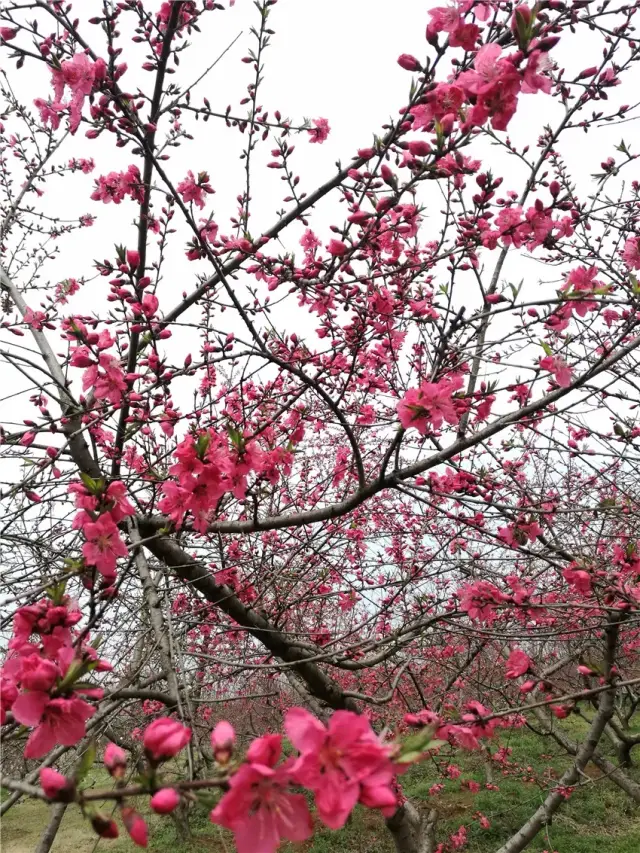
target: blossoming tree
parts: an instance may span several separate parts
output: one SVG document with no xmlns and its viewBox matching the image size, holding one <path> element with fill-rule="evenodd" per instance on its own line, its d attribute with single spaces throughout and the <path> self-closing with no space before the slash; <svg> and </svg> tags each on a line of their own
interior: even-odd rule
<svg viewBox="0 0 640 853">
<path fill-rule="evenodd" d="M 514 770 L 499 732 L 530 725 L 571 757 L 562 777 L 545 781 L 542 802 L 501 844 L 499 853 L 522 851 L 577 789 L 590 761 L 638 803 L 640 787 L 627 770 L 637 739 L 629 725 L 640 701 L 637 664 L 640 563 L 637 486 L 640 212 L 634 150 L 619 135 L 634 114 L 637 3 L 462 1 L 424 9 L 422 53 L 397 58 L 408 85 L 393 119 L 380 128 L 357 127 L 362 142 L 318 182 L 297 173 L 301 147 L 310 155 L 330 139 L 332 118 L 294 119 L 264 99 L 269 57 L 281 4 L 257 0 L 242 69 L 243 96 L 227 107 L 209 74 L 220 61 L 233 70 L 235 35 L 220 57 L 209 56 L 210 38 L 237 12 L 218 2 L 6 0 L 0 8 L 0 146 L 3 421 L 2 561 L 4 654 L 1 693 L 3 743 L 26 759 L 5 771 L 3 812 L 25 795 L 56 804 L 37 851 L 49 851 L 65 808 L 80 808 L 99 836 L 113 839 L 123 824 L 136 845 L 147 846 L 141 801 L 188 829 L 189 810 L 199 800 L 209 804 L 211 821 L 232 831 L 239 853 L 272 853 L 282 840 L 304 841 L 319 822 L 338 832 L 358 803 L 379 812 L 400 853 L 450 851 L 466 846 L 467 825 L 449 837 L 438 832 L 439 782 L 423 812 L 403 796 L 402 774 L 427 757 L 442 777 L 456 778 L 456 754 L 475 750 L 506 773 Z M 242 181 L 226 199 L 216 147 L 233 139 Z M 98 749 L 114 785 L 95 791 L 82 783 Z M 586 735 L 579 741 L 561 723 L 571 712 L 584 717 Z M 604 137 L 614 154 L 579 170 Z M 620 761 L 614 764 L 601 750 L 603 736 L 615 740 Z M 113 800 L 119 820 L 94 805 Z"/>
</svg>

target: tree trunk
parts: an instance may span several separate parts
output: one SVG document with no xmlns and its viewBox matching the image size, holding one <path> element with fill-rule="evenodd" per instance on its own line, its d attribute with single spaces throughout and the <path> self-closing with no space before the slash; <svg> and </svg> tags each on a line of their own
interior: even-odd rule
<svg viewBox="0 0 640 853">
<path fill-rule="evenodd" d="M 50 820 L 42 835 L 34 853 L 49 853 L 50 849 L 53 844 L 67 808 L 67 803 L 57 803 L 52 807 Z"/>
<path fill-rule="evenodd" d="M 425 819 L 421 819 L 419 812 L 410 802 L 405 802 L 392 817 L 386 820 L 386 825 L 393 837 L 397 853 L 435 853 L 436 847 L 436 826 L 438 815 L 436 810 L 432 809 Z"/>
</svg>

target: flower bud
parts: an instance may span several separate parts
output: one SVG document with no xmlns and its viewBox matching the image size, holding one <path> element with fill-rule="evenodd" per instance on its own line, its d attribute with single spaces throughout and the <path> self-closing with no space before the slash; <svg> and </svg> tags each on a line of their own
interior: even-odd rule
<svg viewBox="0 0 640 853">
<path fill-rule="evenodd" d="M 113 839 L 117 838 L 119 834 L 117 824 L 102 812 L 98 812 L 91 816 L 91 823 L 94 830 L 100 837 Z"/>
<path fill-rule="evenodd" d="M 159 718 L 151 723 L 146 729 L 143 738 L 144 747 L 151 758 L 157 760 L 162 760 L 173 757 L 184 748 L 191 738 L 191 730 L 175 720 L 168 718 Z"/>
<path fill-rule="evenodd" d="M 180 796 L 177 790 L 173 788 L 162 788 L 154 794 L 150 802 L 151 807 L 157 814 L 167 814 L 171 812 L 176 808 L 180 801 Z"/>
<path fill-rule="evenodd" d="M 410 153 L 415 156 L 422 157 L 426 156 L 430 153 L 431 149 L 431 145 L 425 140 L 416 140 L 408 143 L 408 148 Z"/>
<path fill-rule="evenodd" d="M 136 270 L 140 263 L 140 253 L 136 250 L 127 250 L 126 255 L 127 262 L 131 270 Z"/>
<path fill-rule="evenodd" d="M 235 741 L 235 733 L 233 727 L 226 721 L 219 721 L 211 733 L 211 745 L 216 761 L 221 764 L 226 764 L 231 757 Z"/>
<path fill-rule="evenodd" d="M 127 759 L 126 753 L 119 747 L 113 743 L 109 743 L 105 749 L 103 760 L 106 768 L 114 779 L 122 779 L 126 771 Z"/>
<path fill-rule="evenodd" d="M 148 838 L 148 832 L 146 823 L 139 813 L 130 807 L 125 807 L 121 809 L 122 819 L 126 829 L 133 842 L 138 846 L 147 848 Z"/>
<path fill-rule="evenodd" d="M 421 70 L 421 66 L 417 59 L 413 55 L 407 54 L 401 54 L 398 58 L 397 63 L 404 69 L 410 71 L 417 71 Z"/>
<path fill-rule="evenodd" d="M 73 802 L 75 795 L 75 785 L 72 779 L 67 779 L 64 775 L 53 769 L 49 768 L 44 768 L 40 770 L 40 784 L 47 798 L 59 802 Z"/>
</svg>

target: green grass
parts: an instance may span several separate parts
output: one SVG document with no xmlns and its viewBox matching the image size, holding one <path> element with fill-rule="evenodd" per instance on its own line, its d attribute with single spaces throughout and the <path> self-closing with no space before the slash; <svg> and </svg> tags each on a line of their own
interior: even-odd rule
<svg viewBox="0 0 640 853">
<path fill-rule="evenodd" d="M 539 783 L 548 767 L 559 776 L 568 763 L 568 757 L 548 740 L 543 741 L 527 730 L 503 732 L 499 744 L 511 747 L 513 765 L 505 775 L 494 765 L 493 780 L 499 791 L 485 790 L 485 770 L 481 757 L 476 754 L 460 754 L 453 760 L 463 772 L 457 780 L 447 780 L 444 790 L 435 797 L 429 795 L 429 788 L 440 779 L 433 765 L 427 762 L 412 769 L 403 779 L 405 792 L 420 809 L 438 808 L 438 840 L 443 841 L 462 824 L 467 824 L 468 842 L 463 853 L 492 853 L 520 827 L 544 798 L 546 788 Z M 553 819 L 552 825 L 541 832 L 528 849 L 536 853 L 546 850 L 561 853 L 640 853 L 640 809 L 616 786 L 602 776 L 596 768 L 589 766 L 588 775 L 592 781 L 584 781 Z M 319 825 L 312 841 L 299 845 L 287 845 L 282 848 L 285 853 L 367 853 L 393 853 L 393 842 L 377 813 L 358 807 L 344 830 L 335 833 Z M 186 844 L 179 843 L 172 820 L 150 814 L 140 801 L 140 807 L 150 824 L 150 852 L 155 853 L 192 853 L 196 852 L 233 853 L 232 836 L 209 823 L 206 809 L 196 809 L 192 816 L 193 840 Z M 32 853 L 47 821 L 48 807 L 42 803 L 24 800 L 10 811 L 2 820 L 2 853 Z M 90 853 L 94 848 L 96 838 L 76 807 L 69 807 L 53 848 L 56 853 Z M 101 841 L 97 850 L 127 853 L 136 849 L 126 836 L 114 841 Z M 103 771 L 97 770 L 88 778 L 91 784 L 102 787 L 109 782 Z M 474 796 L 460 782 L 473 779 L 484 787 Z M 491 823 L 490 828 L 483 830 L 473 816 L 481 811 Z M 573 737 L 580 735 L 581 721 L 575 720 L 569 723 Z M 524 781 L 522 768 L 531 767 L 536 782 Z M 640 768 L 628 772 L 640 781 Z M 547 786 L 553 786 L 553 777 L 547 776 Z M 107 804 L 104 809 L 109 812 L 113 806 Z"/>
</svg>

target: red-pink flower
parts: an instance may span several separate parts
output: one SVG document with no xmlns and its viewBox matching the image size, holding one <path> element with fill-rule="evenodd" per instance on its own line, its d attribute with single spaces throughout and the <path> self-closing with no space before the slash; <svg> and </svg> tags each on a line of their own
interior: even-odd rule
<svg viewBox="0 0 640 853">
<path fill-rule="evenodd" d="M 293 708 L 286 714 L 285 727 L 288 738 L 301 754 L 292 768 L 295 780 L 313 791 L 320 817 L 327 826 L 337 829 L 343 826 L 358 800 L 370 807 L 382 808 L 385 812 L 396 808 L 396 796 L 392 787 L 394 769 L 389 757 L 389 750 L 379 740 L 365 717 L 348 711 L 338 711 L 333 714 L 327 728 L 314 716 L 302 708 Z"/>
<path fill-rule="evenodd" d="M 46 101 L 41 98 L 35 98 L 34 103 L 39 112 L 43 125 L 51 124 L 52 129 L 56 130 L 59 126 L 63 108 L 62 105 Z"/>
<path fill-rule="evenodd" d="M 74 746 L 85 734 L 87 721 L 95 712 L 95 708 L 78 698 L 66 699 L 62 698 L 50 699 L 47 693 L 23 692 L 13 704 L 12 713 L 17 721 L 27 726 L 36 727 L 27 741 L 24 752 L 25 758 L 40 758 L 57 745 Z"/>
<path fill-rule="evenodd" d="M 555 356 L 546 356 L 540 359 L 539 365 L 543 370 L 547 370 L 553 374 L 556 381 L 559 386 L 565 388 L 570 386 L 572 381 L 572 370 L 562 358 Z"/>
<path fill-rule="evenodd" d="M 145 749 L 154 760 L 164 760 L 175 756 L 184 748 L 191 738 L 191 729 L 186 727 L 176 720 L 167 717 L 154 720 L 144 731 L 143 742 Z"/>
<path fill-rule="evenodd" d="M 418 389 L 410 389 L 399 403 L 397 407 L 398 415 L 402 426 L 406 429 L 413 427 L 422 435 L 426 434 L 427 430 L 432 429 L 436 430 L 441 428 L 444 421 L 453 425 L 459 422 L 460 417 L 453 400 L 453 395 L 464 385 L 461 376 L 455 376 L 441 380 L 437 383 L 423 382 Z"/>
<path fill-rule="evenodd" d="M 628 267 L 631 269 L 640 269 L 640 237 L 634 236 L 626 240 L 622 254 L 623 259 Z"/>
<path fill-rule="evenodd" d="M 0 671 L 0 725 L 4 725 L 7 713 L 11 708 L 18 696 L 18 688 L 14 680 L 8 675 Z"/>
<path fill-rule="evenodd" d="M 456 116 L 465 99 L 465 92 L 460 86 L 441 83 L 427 94 L 426 99 L 427 103 L 412 108 L 410 112 L 414 116 L 413 129 L 417 129 L 428 126 L 435 119 L 440 120 L 449 115 Z"/>
<path fill-rule="evenodd" d="M 553 65 L 548 53 L 538 50 L 534 50 L 530 55 L 523 75 L 522 92 L 527 93 L 534 94 L 541 91 L 547 94 L 551 93 L 552 81 L 548 75 L 548 72 Z"/>
<path fill-rule="evenodd" d="M 323 143 L 327 138 L 330 131 L 330 127 L 327 118 L 319 118 L 313 120 L 313 126 L 307 129 L 310 136 L 310 143 Z"/>
<path fill-rule="evenodd" d="M 114 577 L 116 570 L 116 562 L 118 557 L 128 557 L 128 550 L 119 533 L 117 526 L 109 513 L 104 513 L 95 522 L 87 521 L 83 526 L 83 531 L 86 541 L 83 546 L 83 554 L 88 564 L 94 565 L 99 572 L 106 577 Z"/>
<path fill-rule="evenodd" d="M 19 678 L 22 689 L 31 691 L 42 692 L 48 692 L 54 685 L 60 673 L 58 667 L 53 661 L 41 657 L 38 653 L 28 655 L 20 658 L 20 671 Z"/>
<path fill-rule="evenodd" d="M 82 107 L 85 99 L 100 82 L 104 79 L 106 68 L 104 61 L 100 59 L 94 62 L 84 53 L 79 53 L 74 55 L 72 59 L 64 61 L 59 68 L 51 68 L 54 91 L 54 101 L 56 106 L 68 106 L 70 113 L 70 130 L 72 134 L 76 132 L 80 124 Z M 65 105 L 62 101 L 64 95 L 65 87 L 71 91 L 71 100 Z"/>
<path fill-rule="evenodd" d="M 525 653 L 518 649 L 511 650 L 511 652 L 506 662 L 506 669 L 505 673 L 506 677 L 511 679 L 519 677 L 527 673 L 531 666 L 531 660 Z"/>
<path fill-rule="evenodd" d="M 591 590 L 591 578 L 588 572 L 578 569 L 576 569 L 570 566 L 563 571 L 563 576 L 565 579 L 574 589 L 583 594 L 588 594 Z"/>
<path fill-rule="evenodd" d="M 513 70 L 512 64 L 499 60 L 503 50 L 497 43 L 489 43 L 479 49 L 474 59 L 474 70 L 464 72 L 458 76 L 457 81 L 466 91 L 476 95 L 489 91 L 505 72 L 506 64 Z"/>
<path fill-rule="evenodd" d="M 312 822 L 304 795 L 290 793 L 289 788 L 292 777 L 289 763 L 276 766 L 281 753 L 281 735 L 266 735 L 253 742 L 247 753 L 247 762 L 230 778 L 230 788 L 210 814 L 212 822 L 233 830 L 238 853 L 273 853 L 283 838 L 292 841 L 304 841 L 312 835 Z"/>
<path fill-rule="evenodd" d="M 460 591 L 460 609 L 468 613 L 469 619 L 490 623 L 495 619 L 495 609 L 497 605 L 505 601 L 505 597 L 490 581 L 481 580 L 463 586 Z"/>
<path fill-rule="evenodd" d="M 213 188 L 209 185 L 209 178 L 207 174 L 203 172 L 198 175 L 197 181 L 192 171 L 189 170 L 185 179 L 178 184 L 176 188 L 185 203 L 195 203 L 201 210 L 205 205 L 205 194 L 210 194 L 214 192 Z"/>
</svg>

